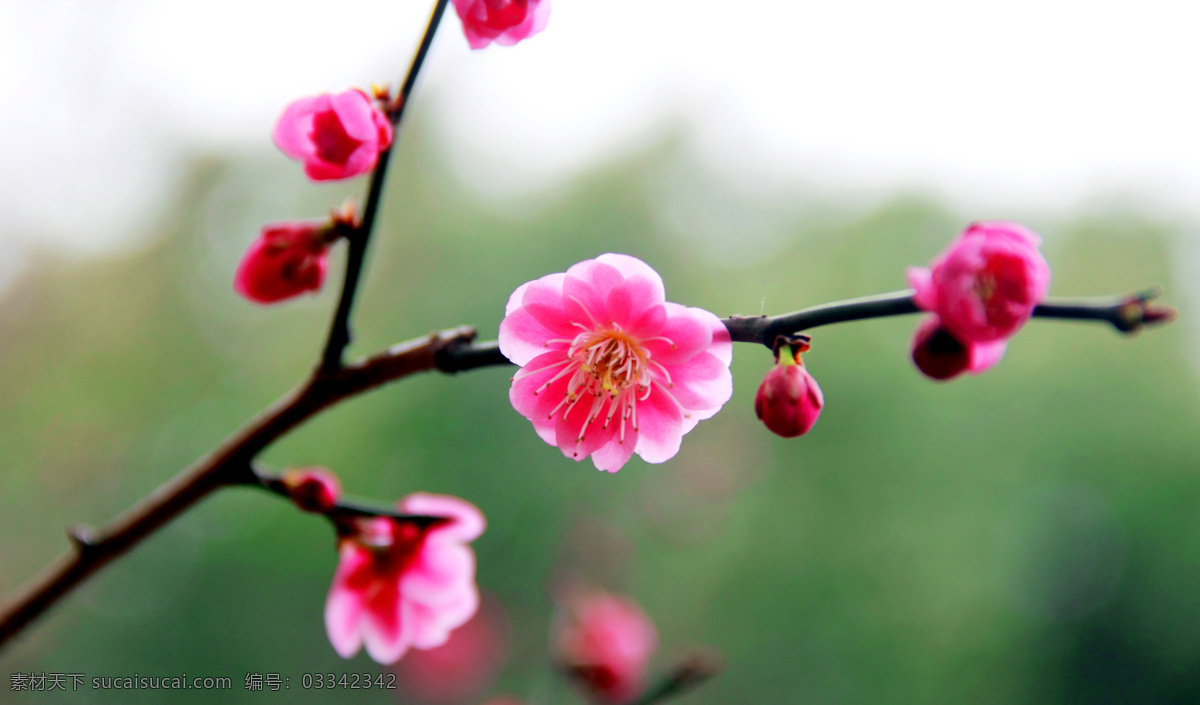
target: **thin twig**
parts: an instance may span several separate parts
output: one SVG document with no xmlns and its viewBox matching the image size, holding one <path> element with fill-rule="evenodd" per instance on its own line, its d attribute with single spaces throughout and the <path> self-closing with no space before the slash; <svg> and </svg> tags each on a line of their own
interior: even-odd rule
<svg viewBox="0 0 1200 705">
<path fill-rule="evenodd" d="M 382 517 L 413 524 L 423 528 L 434 526 L 450 520 L 446 517 L 403 513 L 396 508 L 352 497 L 342 496 L 330 507 L 320 512 L 326 516 L 337 525 L 343 518 L 367 518 Z M 255 481 L 248 486 L 257 487 L 284 498 L 292 500 L 291 493 L 281 474 L 254 464 L 251 469 Z"/>
<path fill-rule="evenodd" d="M 371 234 L 378 210 L 391 154 L 399 137 L 399 127 L 406 107 L 449 0 L 438 0 L 433 10 L 419 46 L 410 66 L 400 92 L 388 110 L 388 117 L 394 127 L 393 143 L 380 153 L 371 177 L 361 223 L 348 237 L 348 246 L 346 271 L 338 305 L 333 318 L 322 356 L 319 369 L 325 374 L 333 373 L 341 366 L 344 352 L 352 339 L 349 321 Z"/>
<path fill-rule="evenodd" d="M 776 316 L 732 316 L 721 320 L 735 342 L 757 343 L 772 348 L 778 336 L 795 334 L 829 324 L 883 317 L 922 313 L 912 299 L 912 290 L 896 292 L 820 305 Z M 1151 303 L 1162 292 L 1155 287 L 1133 294 L 1118 296 L 1072 299 L 1048 299 L 1034 310 L 1034 318 L 1107 322 L 1119 331 L 1128 334 L 1136 333 L 1146 326 L 1168 322 L 1176 316 L 1173 308 Z M 501 352 L 497 341 L 488 341 L 465 346 L 459 346 L 439 353 L 437 364 L 442 371 L 462 371 L 481 367 L 511 364 Z"/>
<path fill-rule="evenodd" d="M 692 689 L 718 674 L 722 668 L 721 659 L 711 654 L 698 653 L 689 656 L 676 665 L 657 685 L 649 689 L 631 705 L 651 705 L 663 701 Z"/>
<path fill-rule="evenodd" d="M 470 343 L 475 334 L 472 328 L 462 327 L 403 343 L 374 356 L 342 368 L 332 375 L 315 374 L 224 441 L 219 447 L 177 475 L 104 528 L 96 530 L 79 527 L 70 532 L 71 550 L 25 584 L 0 609 L 0 648 L 27 625 L 83 581 L 217 489 L 231 485 L 255 483 L 250 462 L 267 446 L 325 409 L 358 394 L 417 373 L 438 369 L 434 362 L 439 353 Z"/>
<path fill-rule="evenodd" d="M 20 630 L 91 575 L 221 486 L 259 483 L 252 471 L 252 461 L 263 449 L 319 412 L 358 394 L 419 372 L 437 370 L 447 374 L 490 366 L 511 364 L 500 352 L 496 341 L 474 344 L 475 331 L 465 326 L 404 343 L 326 374 L 318 370 L 310 378 L 227 439 L 219 447 L 155 491 L 109 525 L 97 531 L 78 526 L 69 532 L 71 551 L 20 588 L 0 609 L 0 648 Z M 759 343 L 770 347 L 776 335 L 793 333 L 831 323 L 918 312 L 908 291 L 818 306 L 775 317 L 731 317 L 723 320 L 734 341 Z M 1148 325 L 1170 321 L 1175 311 L 1151 303 L 1158 290 L 1113 298 L 1046 301 L 1033 314 L 1042 318 L 1107 322 L 1126 334 Z"/>
</svg>

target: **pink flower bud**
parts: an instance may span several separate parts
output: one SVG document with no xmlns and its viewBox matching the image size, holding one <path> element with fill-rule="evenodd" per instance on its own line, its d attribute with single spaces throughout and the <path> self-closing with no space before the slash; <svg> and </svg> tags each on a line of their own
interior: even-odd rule
<svg viewBox="0 0 1200 705">
<path fill-rule="evenodd" d="M 816 381 L 808 372 L 800 359 L 799 351 L 791 355 L 786 349 L 780 351 L 778 363 L 768 372 L 758 390 L 755 401 L 755 410 L 757 415 L 771 431 L 783 437 L 795 437 L 808 432 L 816 423 L 822 410 L 824 402 L 822 391 Z"/>
<path fill-rule="evenodd" d="M 1003 340 L 986 343 L 964 343 L 944 327 L 937 316 L 931 316 L 921 323 L 915 335 L 911 353 L 913 361 L 921 372 L 933 379 L 943 381 L 951 379 L 964 372 L 978 374 L 995 365 L 1003 357 L 1007 342 Z"/>
<path fill-rule="evenodd" d="M 322 94 L 297 100 L 289 105 L 278 120 L 272 136 L 279 149 L 292 159 L 303 161 L 306 175 L 313 181 L 336 180 L 351 178 L 371 171 L 376 164 L 380 153 L 392 144 L 393 130 L 388 118 L 364 92 L 358 89 L 352 89 L 338 94 Z"/>
<path fill-rule="evenodd" d="M 336 504 L 340 496 L 340 482 L 334 474 L 322 468 L 291 469 L 283 475 L 282 481 L 294 503 L 302 510 L 320 513 L 326 512 Z"/>
<path fill-rule="evenodd" d="M 296 296 L 305 292 L 319 290 L 325 277 L 330 230 L 328 224 L 320 222 L 284 222 L 265 225 L 258 238 L 249 246 L 238 267 L 234 281 L 234 289 L 244 297 L 257 303 L 268 304 Z"/>
<path fill-rule="evenodd" d="M 638 696 L 643 689 L 646 666 L 657 647 L 657 633 L 653 623 L 634 601 L 602 592 L 575 595 L 567 601 L 552 627 L 552 650 L 557 660 L 568 669 L 580 686 L 607 703 L 625 703 Z"/>
<path fill-rule="evenodd" d="M 472 49 L 484 48 L 494 41 L 501 45 L 509 46 L 540 32 L 545 28 L 550 10 L 550 0 L 453 0 L 454 7 L 462 22 L 464 32 Z"/>
<path fill-rule="evenodd" d="M 1015 223 L 999 221 L 973 223 L 931 263 L 931 269 L 909 268 L 908 278 L 915 291 L 914 299 L 920 308 L 938 314 L 942 325 L 964 344 L 997 342 L 1009 338 L 1028 320 L 1036 306 L 1046 295 L 1051 275 L 1049 267 L 1038 248 L 1041 241 L 1036 234 Z"/>
</svg>

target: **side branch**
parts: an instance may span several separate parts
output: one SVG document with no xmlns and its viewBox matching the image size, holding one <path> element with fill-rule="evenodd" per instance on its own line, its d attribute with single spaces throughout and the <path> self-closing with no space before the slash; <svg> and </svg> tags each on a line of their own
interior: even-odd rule
<svg viewBox="0 0 1200 705">
<path fill-rule="evenodd" d="M 315 374 L 224 441 L 219 447 L 176 476 L 105 527 L 95 530 L 80 526 L 70 530 L 71 550 L 28 582 L 0 608 L 0 648 L 27 625 L 83 581 L 217 489 L 230 485 L 258 483 L 250 463 L 268 445 L 330 406 L 374 388 L 417 373 L 439 369 L 435 361 L 442 354 L 470 344 L 476 332 L 464 326 L 400 344 L 377 355 L 346 366 L 331 375 Z"/>
<path fill-rule="evenodd" d="M 337 526 L 345 519 L 358 518 L 384 517 L 417 525 L 422 528 L 430 527 L 447 521 L 447 517 L 410 514 L 401 512 L 394 508 L 364 501 L 354 498 L 342 497 L 328 509 L 321 512 Z M 254 465 L 251 469 L 256 482 L 252 485 L 292 501 L 292 495 L 281 474 Z"/>
<path fill-rule="evenodd" d="M 387 115 L 395 130 L 392 146 L 380 153 L 375 168 L 372 172 L 361 223 L 348 237 L 347 267 L 338 304 L 321 358 L 320 370 L 329 375 L 341 366 L 344 350 L 352 340 L 349 321 L 371 234 L 378 210 L 391 154 L 399 137 L 399 126 L 410 97 L 449 0 L 437 0 L 419 46 L 410 65 L 400 92 L 388 108 Z"/>
<path fill-rule="evenodd" d="M 913 289 L 821 305 L 777 316 L 733 316 L 722 320 L 734 341 L 756 343 L 773 348 L 777 336 L 794 334 L 823 325 L 873 318 L 921 313 L 920 309 L 913 300 Z M 1041 318 L 1108 322 L 1122 333 L 1131 334 L 1146 326 L 1171 321 L 1176 314 L 1173 308 L 1150 303 L 1162 293 L 1157 287 L 1137 293 L 1123 296 L 1076 299 L 1048 299 L 1034 309 L 1033 316 Z"/>
<path fill-rule="evenodd" d="M 497 341 L 474 344 L 475 330 L 465 326 L 403 343 L 371 357 L 328 371 L 317 369 L 310 378 L 225 440 L 219 447 L 152 493 L 109 525 L 98 530 L 80 527 L 69 530 L 72 550 L 27 583 L 0 608 L 0 647 L 80 583 L 218 488 L 231 485 L 264 485 L 254 471 L 252 461 L 263 449 L 326 408 L 374 388 L 416 373 L 437 370 L 447 374 L 484 367 L 512 364 L 500 353 Z M 797 333 L 820 325 L 918 312 L 909 290 L 879 296 L 823 305 L 773 317 L 731 317 L 723 320 L 733 340 L 772 346 L 776 336 Z M 1046 301 L 1033 312 L 1039 318 L 1107 322 L 1123 333 L 1133 333 L 1145 326 L 1172 320 L 1175 310 L 1150 303 L 1160 292 L 1151 289 L 1138 294 L 1109 298 Z M 388 515 L 385 510 L 346 502 L 340 511 L 349 515 Z"/>
<path fill-rule="evenodd" d="M 652 705 L 682 694 L 715 676 L 722 670 L 722 664 L 717 657 L 709 654 L 697 653 L 687 657 L 680 662 L 656 685 L 645 692 L 633 705 Z"/>
</svg>

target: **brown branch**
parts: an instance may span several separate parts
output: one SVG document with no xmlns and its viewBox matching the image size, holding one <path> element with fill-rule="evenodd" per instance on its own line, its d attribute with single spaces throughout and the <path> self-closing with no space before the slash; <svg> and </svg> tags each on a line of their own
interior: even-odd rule
<svg viewBox="0 0 1200 705">
<path fill-rule="evenodd" d="M 778 336 L 795 334 L 823 325 L 882 317 L 922 313 L 912 300 L 912 289 L 863 298 L 829 303 L 775 316 L 731 316 L 721 320 L 735 342 L 757 343 L 772 349 Z M 1127 295 L 1074 299 L 1050 298 L 1035 309 L 1034 317 L 1048 319 L 1106 322 L 1122 333 L 1133 334 L 1148 326 L 1169 322 L 1176 316 L 1173 308 L 1152 303 L 1161 293 L 1160 289 L 1152 288 L 1141 292 Z M 439 353 L 438 366 L 445 371 L 463 371 L 480 367 L 512 364 L 501 352 L 497 341 L 488 341 L 446 350 Z"/>
<path fill-rule="evenodd" d="M 399 126 L 413 90 L 449 0 L 437 0 L 419 46 L 411 63 L 400 91 L 387 110 L 387 115 L 395 130 L 392 144 L 380 153 L 372 174 L 361 223 L 347 236 L 348 248 L 346 271 L 341 292 L 322 355 L 320 369 L 326 373 L 332 373 L 341 366 L 344 351 L 352 339 L 349 321 L 371 234 L 377 215 L 391 154 L 399 137 Z"/>
<path fill-rule="evenodd" d="M 410 514 L 402 512 L 393 507 L 378 504 L 356 498 L 343 496 L 330 507 L 317 512 L 310 508 L 304 508 L 310 512 L 319 513 L 327 517 L 335 526 L 340 527 L 345 524 L 347 519 L 382 517 L 413 524 L 423 528 L 434 526 L 449 521 L 448 517 Z M 280 473 L 268 470 L 257 465 L 252 465 L 251 470 L 254 482 L 248 486 L 257 487 L 293 502 L 291 490 Z"/>
<path fill-rule="evenodd" d="M 651 705 L 681 694 L 697 686 L 718 674 L 723 667 L 720 659 L 715 655 L 704 653 L 696 653 L 687 657 L 680 662 L 655 686 L 649 689 L 631 705 Z"/>
<path fill-rule="evenodd" d="M 449 374 L 488 366 L 511 364 L 500 352 L 496 341 L 474 344 L 475 330 L 462 327 L 403 343 L 378 354 L 327 373 L 318 369 L 309 378 L 223 442 L 219 447 L 152 493 L 109 525 L 98 530 L 77 526 L 68 531 L 72 550 L 27 583 L 0 610 L 0 647 L 78 584 L 218 488 L 233 485 L 260 484 L 251 462 L 265 447 L 330 406 L 374 388 L 420 372 L 436 370 Z M 827 304 L 773 317 L 731 317 L 723 320 L 734 341 L 759 343 L 771 347 L 776 335 L 793 333 L 832 323 L 919 312 L 907 291 L 867 298 Z M 1035 310 L 1035 317 L 1107 322 L 1126 334 L 1173 319 L 1174 309 L 1151 304 L 1157 289 L 1137 294 L 1105 299 L 1049 300 Z M 387 515 L 383 510 L 363 506 L 356 508 L 363 515 Z M 350 503 L 345 510 L 356 511 Z"/>
<path fill-rule="evenodd" d="M 374 356 L 346 366 L 331 375 L 318 372 L 226 439 L 219 447 L 177 475 L 105 527 L 95 530 L 80 526 L 70 530 L 71 550 L 28 582 L 0 608 L 0 648 L 76 586 L 217 489 L 230 485 L 255 483 L 251 464 L 255 456 L 276 440 L 330 406 L 374 388 L 417 373 L 434 370 L 454 373 L 453 365 L 435 362 L 455 348 L 469 345 L 475 335 L 473 328 L 461 327 L 403 343 Z"/>
<path fill-rule="evenodd" d="M 722 320 L 734 341 L 757 343 L 773 348 L 777 336 L 793 334 L 828 324 L 922 312 L 912 299 L 913 291 L 909 289 L 880 295 L 830 303 L 776 316 L 732 316 Z M 1053 319 L 1108 322 L 1122 333 L 1135 333 L 1145 326 L 1168 322 L 1175 317 L 1173 308 L 1150 303 L 1161 294 L 1161 289 L 1156 287 L 1129 295 L 1074 299 L 1049 298 L 1034 309 L 1033 317 Z"/>
</svg>

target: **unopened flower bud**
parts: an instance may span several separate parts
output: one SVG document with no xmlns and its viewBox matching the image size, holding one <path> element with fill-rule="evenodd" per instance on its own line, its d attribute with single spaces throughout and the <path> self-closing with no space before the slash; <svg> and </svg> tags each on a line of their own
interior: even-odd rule
<svg viewBox="0 0 1200 705">
<path fill-rule="evenodd" d="M 970 363 L 970 349 L 942 326 L 937 316 L 932 316 L 922 322 L 915 334 L 911 352 L 912 360 L 921 372 L 935 380 L 948 380 L 966 371 Z"/>
<path fill-rule="evenodd" d="M 263 227 L 258 238 L 246 250 L 235 274 L 234 290 L 246 298 L 259 304 L 270 304 L 296 296 L 308 291 L 318 291 L 323 283 L 327 267 L 328 250 L 333 231 L 327 222 L 296 221 L 269 224 Z"/>
<path fill-rule="evenodd" d="M 914 337 L 911 354 L 913 362 L 926 376 L 939 381 L 949 380 L 964 372 L 978 374 L 989 369 L 999 362 L 1006 350 L 1007 341 L 1003 339 L 984 343 L 962 341 L 944 325 L 937 315 L 928 318 L 920 324 Z"/>
<path fill-rule="evenodd" d="M 755 410 L 757 415 L 772 432 L 784 437 L 796 437 L 808 432 L 815 425 L 823 408 L 824 400 L 820 387 L 804 366 L 799 351 L 794 351 L 789 347 L 780 351 L 778 363 L 768 372 L 758 390 L 755 401 Z"/>
<path fill-rule="evenodd" d="M 337 477 L 330 472 L 320 468 L 292 469 L 283 475 L 282 481 L 294 503 L 302 510 L 320 513 L 326 512 L 336 504 L 340 496 L 340 483 Z"/>
</svg>

